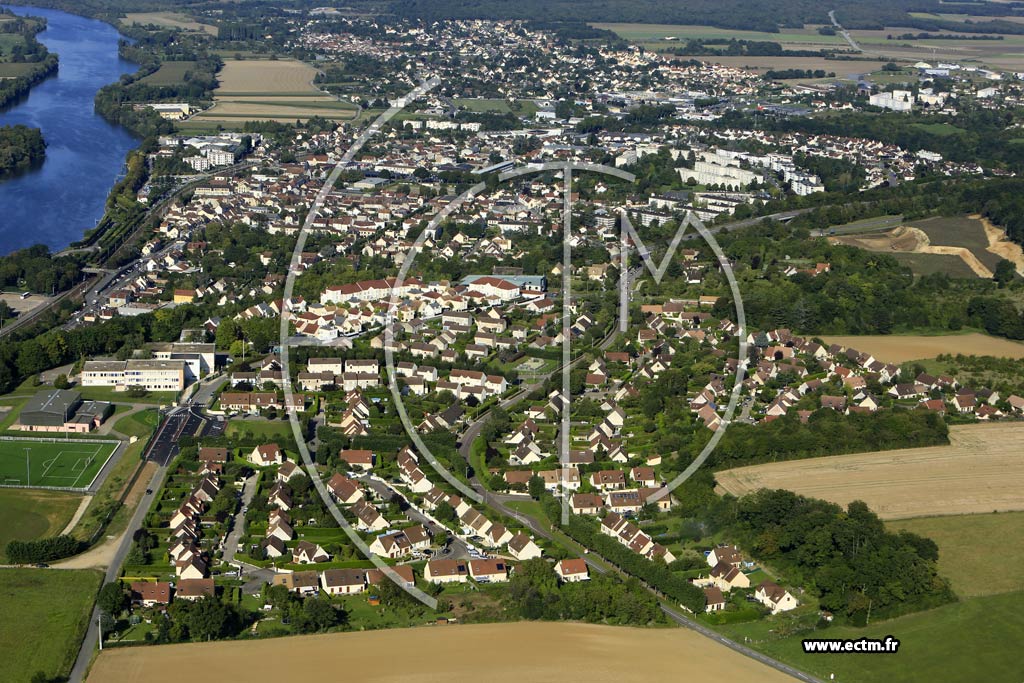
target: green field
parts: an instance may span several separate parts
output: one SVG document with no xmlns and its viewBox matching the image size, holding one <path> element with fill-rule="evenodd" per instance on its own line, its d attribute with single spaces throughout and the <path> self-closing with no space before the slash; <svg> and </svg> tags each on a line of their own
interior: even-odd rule
<svg viewBox="0 0 1024 683">
<path fill-rule="evenodd" d="M 102 577 L 99 571 L 84 570 L 0 569 L 0 642 L 3 646 L 4 656 L 0 658 L 0 680 L 10 683 L 27 683 L 36 672 L 43 672 L 49 680 L 63 680 L 73 664 L 91 612 L 94 599 Z"/>
<path fill-rule="evenodd" d="M 24 39 L 20 34 L 0 33 L 0 58 L 5 58 L 9 56 L 13 47 L 17 45 L 24 45 Z"/>
<path fill-rule="evenodd" d="M 975 597 L 1024 590 L 1024 579 L 1014 571 L 1006 571 L 1007 567 L 1016 567 L 1024 563 L 1024 512 L 935 517 L 894 521 L 887 524 L 891 529 L 908 531 L 933 539 L 939 547 L 939 574 L 949 580 L 955 592 L 962 597 Z M 993 545 L 999 546 L 1000 561 L 994 563 L 991 552 Z"/>
<path fill-rule="evenodd" d="M 184 82 L 186 73 L 194 67 L 197 62 L 191 61 L 166 61 L 162 63 L 157 71 L 141 79 L 140 82 L 147 85 L 156 86 L 176 85 Z"/>
<path fill-rule="evenodd" d="M 141 438 L 148 438 L 157 427 L 159 418 L 156 410 L 150 408 L 128 415 L 117 420 L 114 425 L 114 429 L 122 434 L 129 436 L 135 436 Z"/>
<path fill-rule="evenodd" d="M 282 448 L 293 449 L 294 440 L 290 422 L 279 420 L 259 420 L 250 418 L 243 420 L 228 420 L 225 432 L 226 437 L 237 437 L 249 433 L 257 437 L 275 439 Z"/>
<path fill-rule="evenodd" d="M 9 63 L 0 61 L 0 78 L 15 78 L 27 74 L 33 70 L 37 65 L 33 63 Z"/>
<path fill-rule="evenodd" d="M 0 528 L 0 562 L 7 561 L 3 551 L 11 540 L 20 540 L 24 541 L 59 535 L 67 525 L 83 498 L 80 494 L 24 489 L 0 489 L 0 519 L 4 520 Z"/>
<path fill-rule="evenodd" d="M 531 116 L 536 113 L 537 109 L 535 102 L 528 100 L 519 100 L 514 104 L 507 100 L 503 99 L 469 98 L 453 98 L 453 105 L 475 113 L 489 112 L 502 114 L 511 112 L 521 116 Z"/>
<path fill-rule="evenodd" d="M 958 217 L 938 217 L 909 222 L 906 224 L 917 228 L 927 233 L 932 245 L 963 247 L 969 250 L 989 269 L 994 269 L 1002 257 L 987 251 L 988 240 L 981 222 L 964 216 Z"/>
<path fill-rule="evenodd" d="M 836 627 L 785 637 L 777 634 L 784 619 L 776 618 L 749 623 L 720 626 L 718 630 L 767 654 L 826 680 L 834 673 L 836 681 L 855 683 L 916 683 L 922 681 L 963 682 L 983 680 L 989 683 L 1017 683 L 1021 682 L 1022 664 L 1016 645 L 1024 641 L 1024 591 L 976 598 L 887 621 L 874 623 L 864 628 Z M 801 642 L 802 638 L 883 638 L 890 635 L 901 641 L 897 654 L 804 654 Z"/>
<path fill-rule="evenodd" d="M 596 28 L 610 30 L 626 40 L 635 41 L 663 41 L 671 36 L 678 41 L 667 41 L 666 45 L 690 39 L 711 40 L 719 40 L 724 43 L 731 39 L 776 42 L 780 44 L 846 46 L 841 36 L 830 36 L 818 34 L 815 29 L 808 27 L 800 29 L 787 28 L 775 33 L 714 28 L 706 26 L 690 25 L 616 23 L 591 23 Z"/>
<path fill-rule="evenodd" d="M 90 484 L 116 449 L 117 444 L 105 441 L 89 442 L 61 439 L 18 439 L 0 441 L 0 483 L 6 484 L 47 488 L 83 488 Z"/>
<path fill-rule="evenodd" d="M 952 278 L 967 279 L 976 279 L 977 275 L 959 256 L 940 254 L 926 254 L 893 252 L 888 255 L 910 268 L 915 276 L 925 276 L 937 273 L 943 273 Z"/>
</svg>

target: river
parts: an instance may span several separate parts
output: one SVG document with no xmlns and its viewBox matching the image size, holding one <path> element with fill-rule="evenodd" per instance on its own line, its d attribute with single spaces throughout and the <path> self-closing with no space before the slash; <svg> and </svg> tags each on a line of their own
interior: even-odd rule
<svg viewBox="0 0 1024 683">
<path fill-rule="evenodd" d="M 123 128 L 109 124 L 94 112 L 93 97 L 101 87 L 118 80 L 122 74 L 135 71 L 137 67 L 118 56 L 119 33 L 108 24 L 59 11 L 32 7 L 10 7 L 16 14 L 46 17 L 49 27 L 37 37 L 60 58 L 58 74 L 35 86 L 25 99 L 0 113 L 0 125 L 21 124 L 41 129 L 47 143 L 46 158 L 41 167 L 11 179 L 0 181 L 0 255 L 40 242 L 57 251 L 82 238 L 85 231 L 94 227 L 103 212 L 106 197 L 122 171 L 127 152 L 139 143 Z"/>
</svg>

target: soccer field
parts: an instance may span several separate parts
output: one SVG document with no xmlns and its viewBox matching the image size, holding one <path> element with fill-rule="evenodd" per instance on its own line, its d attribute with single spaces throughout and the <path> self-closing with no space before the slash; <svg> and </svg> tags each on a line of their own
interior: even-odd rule
<svg viewBox="0 0 1024 683">
<path fill-rule="evenodd" d="M 0 484 L 46 488 L 87 488 L 120 444 L 115 441 L 95 441 L 80 439 L 43 438 L 17 439 L 0 439 Z"/>
</svg>

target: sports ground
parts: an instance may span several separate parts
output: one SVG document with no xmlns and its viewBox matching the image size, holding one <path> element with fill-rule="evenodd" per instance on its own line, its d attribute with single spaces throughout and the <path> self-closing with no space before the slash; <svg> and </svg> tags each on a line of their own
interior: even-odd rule
<svg viewBox="0 0 1024 683">
<path fill-rule="evenodd" d="M 0 484 L 7 485 L 46 488 L 61 488 L 84 489 L 90 485 L 119 445 L 116 441 L 90 441 L 81 439 L 45 438 L 18 439 L 0 439 Z"/>
</svg>

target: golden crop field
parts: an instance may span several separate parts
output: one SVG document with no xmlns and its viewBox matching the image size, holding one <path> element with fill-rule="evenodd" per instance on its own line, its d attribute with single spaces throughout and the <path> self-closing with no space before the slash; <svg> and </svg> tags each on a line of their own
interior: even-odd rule
<svg viewBox="0 0 1024 683">
<path fill-rule="evenodd" d="M 485 677 L 498 683 L 529 681 L 580 680 L 601 683 L 621 681 L 712 677 L 737 683 L 772 683 L 792 680 L 788 676 L 744 656 L 687 629 L 637 629 L 573 623 L 521 622 L 501 624 L 441 626 L 243 641 L 111 649 L 101 652 L 88 677 L 89 683 L 144 681 L 148 683 L 178 683 L 183 670 L 201 671 L 209 680 L 234 679 L 259 661 L 259 680 L 286 680 L 294 677 L 296 664 L 300 661 L 303 675 L 313 679 L 335 679 L 342 669 L 346 679 L 380 682 L 412 680 L 441 683 Z M 521 655 L 508 657 L 495 666 L 495 647 L 500 643 L 501 650 Z M 630 656 L 608 656 L 616 651 Z"/>
<path fill-rule="evenodd" d="M 175 28 L 193 31 L 204 31 L 216 37 L 218 31 L 217 26 L 198 22 L 183 14 L 172 12 L 144 12 L 142 13 L 127 13 L 123 21 L 126 25 L 154 25 L 169 28 Z"/>
<path fill-rule="evenodd" d="M 283 122 L 292 122 L 317 116 L 337 120 L 351 120 L 355 113 L 354 106 L 346 102 L 341 102 L 317 89 L 312 83 L 317 73 L 316 69 L 298 60 L 284 59 L 280 60 L 227 60 L 218 76 L 218 87 L 215 91 L 214 106 L 193 119 L 202 122 L 239 123 L 249 120 L 267 120 Z"/>
<path fill-rule="evenodd" d="M 823 336 L 822 339 L 829 344 L 838 344 L 871 354 L 877 359 L 885 362 L 898 364 L 909 361 L 933 358 L 941 354 L 954 354 L 1002 357 L 1015 359 L 1024 358 L 1024 344 L 979 333 L 932 336 L 914 335 L 877 335 Z"/>
<path fill-rule="evenodd" d="M 844 506 L 854 500 L 862 500 L 883 519 L 898 519 L 935 515 L 951 515 L 1000 511 L 1024 510 L 1024 423 L 997 423 L 989 424 L 955 425 L 950 428 L 950 445 L 817 458 L 766 464 L 732 469 L 715 474 L 720 489 L 738 496 L 763 488 L 791 490 L 802 495 L 828 500 Z"/>
</svg>

